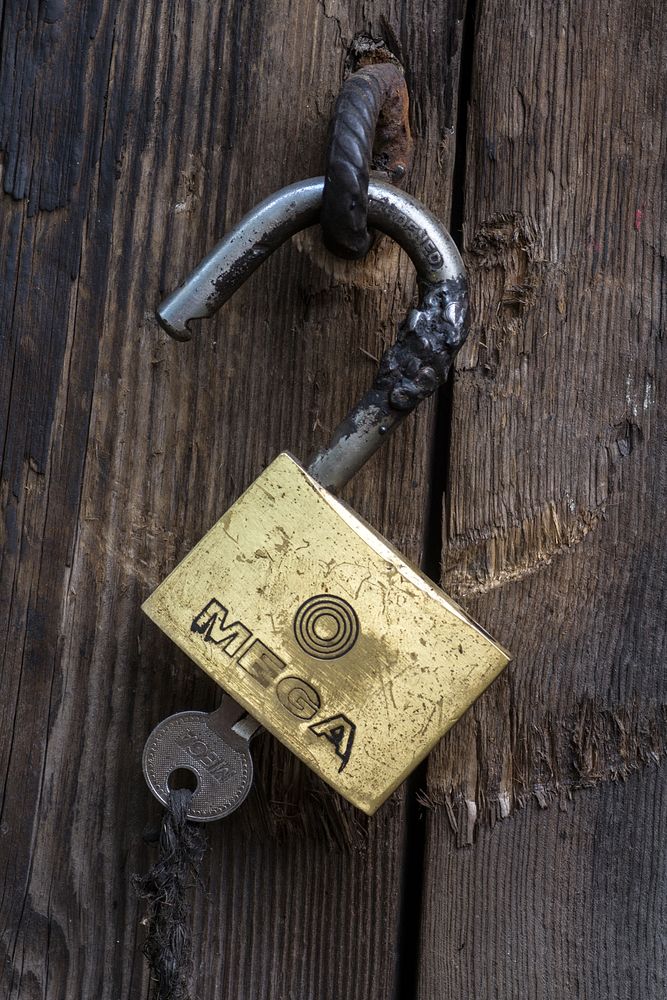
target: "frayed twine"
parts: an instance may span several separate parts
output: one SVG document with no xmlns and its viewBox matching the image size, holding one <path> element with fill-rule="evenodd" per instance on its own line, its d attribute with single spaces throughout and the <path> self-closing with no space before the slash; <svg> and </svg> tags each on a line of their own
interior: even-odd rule
<svg viewBox="0 0 667 1000">
<path fill-rule="evenodd" d="M 188 889 L 199 881 L 198 872 L 206 847 L 206 838 L 201 826 L 188 820 L 187 814 L 193 792 L 187 789 L 178 789 L 170 793 L 169 804 L 162 821 L 159 837 L 159 858 L 146 875 L 133 875 L 132 883 L 139 897 L 148 903 L 148 912 L 142 922 L 147 928 L 147 935 L 143 950 L 157 984 L 156 1000 L 191 1000 L 189 980 L 192 969 L 192 951 L 189 909 L 186 898 Z"/>
</svg>

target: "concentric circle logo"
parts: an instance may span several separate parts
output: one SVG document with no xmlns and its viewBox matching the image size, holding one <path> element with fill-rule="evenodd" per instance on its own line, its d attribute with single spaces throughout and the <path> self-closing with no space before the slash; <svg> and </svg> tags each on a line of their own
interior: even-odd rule
<svg viewBox="0 0 667 1000">
<path fill-rule="evenodd" d="M 359 622 L 356 614 L 351 605 L 341 598 L 331 594 L 321 594 L 310 598 L 301 605 L 296 614 L 294 624 L 295 637 L 302 649 L 311 656 L 321 659 L 333 659 L 341 657 L 350 651 L 357 641 L 359 630 Z"/>
</svg>

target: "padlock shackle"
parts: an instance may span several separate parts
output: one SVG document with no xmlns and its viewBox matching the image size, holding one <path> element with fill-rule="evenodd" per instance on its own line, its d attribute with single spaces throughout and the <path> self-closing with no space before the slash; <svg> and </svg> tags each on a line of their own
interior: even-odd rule
<svg viewBox="0 0 667 1000">
<path fill-rule="evenodd" d="M 424 206 L 411 196 L 382 181 L 371 179 L 369 186 L 368 221 L 371 226 L 392 237 L 408 253 L 416 269 L 420 290 L 420 306 L 401 324 L 398 341 L 385 353 L 374 385 L 335 431 L 330 447 L 313 458 L 308 472 L 329 490 L 337 491 L 355 474 L 407 414 L 446 379 L 454 355 L 466 337 L 467 291 L 463 261 L 450 235 Z M 247 214 L 201 262 L 185 282 L 158 307 L 157 319 L 166 331 L 180 341 L 191 339 L 188 327 L 190 320 L 210 317 L 280 245 L 297 232 L 318 223 L 325 178 L 319 177 L 296 183 L 273 194 Z"/>
<path fill-rule="evenodd" d="M 325 178 L 316 177 L 293 184 L 274 193 L 251 210 L 211 251 L 192 272 L 181 286 L 164 300 L 157 309 L 157 319 L 166 332 L 179 341 L 189 341 L 191 336 L 188 326 L 191 320 L 211 317 L 241 286 L 258 267 L 287 240 L 298 232 L 318 223 Z M 371 179 L 369 186 L 369 223 L 394 239 L 409 255 L 416 269 L 419 282 L 431 285 L 462 276 L 464 272 L 462 261 L 453 240 L 431 213 L 415 199 L 386 182 Z"/>
</svg>

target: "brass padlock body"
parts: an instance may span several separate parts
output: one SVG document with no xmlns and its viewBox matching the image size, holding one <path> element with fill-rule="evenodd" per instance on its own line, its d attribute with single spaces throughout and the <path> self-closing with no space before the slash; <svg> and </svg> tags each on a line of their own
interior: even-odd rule
<svg viewBox="0 0 667 1000">
<path fill-rule="evenodd" d="M 417 568 L 335 496 L 316 482 L 293 457 L 284 452 L 264 471 L 147 600 L 142 609 L 180 648 L 319 776 L 361 810 L 372 815 L 506 665 L 510 655 Z"/>
</svg>

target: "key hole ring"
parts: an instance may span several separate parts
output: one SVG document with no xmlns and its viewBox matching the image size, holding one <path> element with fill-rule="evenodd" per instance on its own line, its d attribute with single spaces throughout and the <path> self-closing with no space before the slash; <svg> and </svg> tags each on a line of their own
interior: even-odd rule
<svg viewBox="0 0 667 1000">
<path fill-rule="evenodd" d="M 188 790 L 194 793 L 197 789 L 200 783 L 198 775 L 192 768 L 185 766 L 179 766 L 169 773 L 167 780 L 167 784 L 170 792 L 181 790 Z"/>
</svg>

